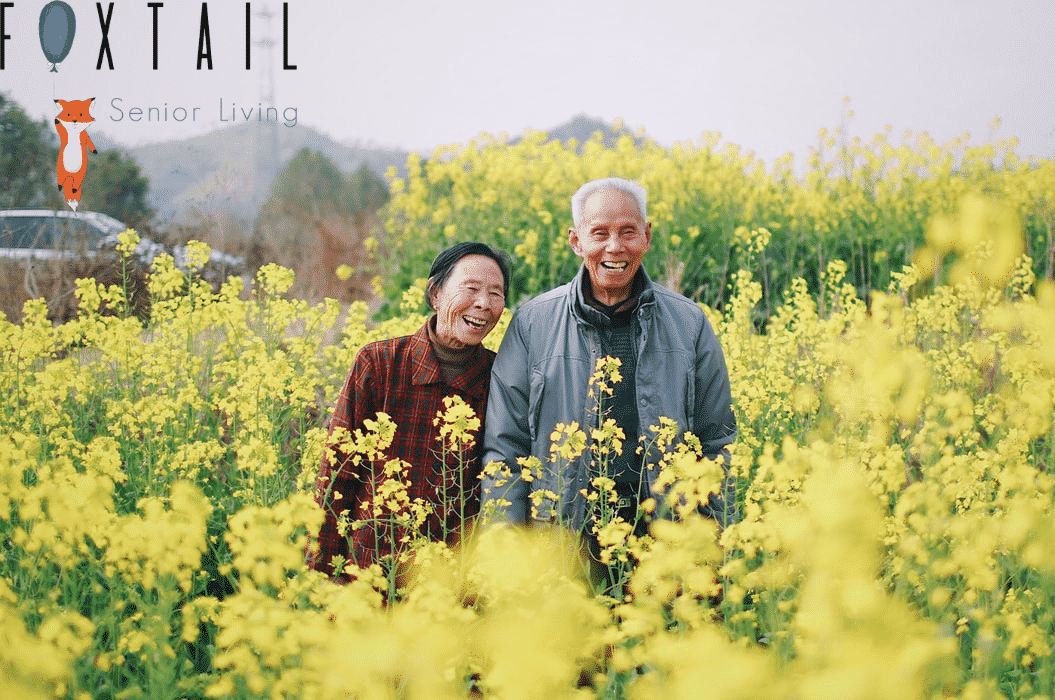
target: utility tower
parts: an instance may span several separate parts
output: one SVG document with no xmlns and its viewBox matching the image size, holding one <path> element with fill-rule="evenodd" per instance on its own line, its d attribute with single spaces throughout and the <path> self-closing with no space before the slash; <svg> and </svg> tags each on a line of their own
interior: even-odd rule
<svg viewBox="0 0 1055 700">
<path fill-rule="evenodd" d="M 263 63 L 264 68 L 260 73 L 260 105 L 265 118 L 258 123 L 254 140 L 254 206 L 260 206 L 266 197 L 271 183 L 279 167 L 278 120 L 267 120 L 268 108 L 276 108 L 274 66 L 274 52 L 275 42 L 271 33 L 271 20 L 274 15 L 265 5 L 255 16 L 263 20 L 262 38 L 253 44 L 265 48 L 266 59 Z"/>
</svg>

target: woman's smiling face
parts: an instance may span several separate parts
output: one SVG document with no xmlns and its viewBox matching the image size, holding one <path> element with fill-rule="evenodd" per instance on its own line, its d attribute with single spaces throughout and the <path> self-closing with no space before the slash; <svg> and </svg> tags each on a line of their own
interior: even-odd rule
<svg viewBox="0 0 1055 700">
<path fill-rule="evenodd" d="M 432 306 L 437 312 L 436 335 L 442 344 L 452 349 L 461 349 L 468 346 L 479 345 L 495 326 L 505 306 L 504 279 L 498 264 L 488 256 L 470 253 L 456 262 L 443 286 L 433 291 Z"/>
</svg>

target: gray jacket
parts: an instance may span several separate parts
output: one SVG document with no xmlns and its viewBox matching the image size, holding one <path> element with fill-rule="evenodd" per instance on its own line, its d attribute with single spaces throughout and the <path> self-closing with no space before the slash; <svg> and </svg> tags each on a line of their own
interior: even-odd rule
<svg viewBox="0 0 1055 700">
<path fill-rule="evenodd" d="M 483 482 L 483 501 L 505 499 L 512 504 L 497 511 L 513 522 L 525 523 L 530 513 L 529 492 L 544 489 L 558 494 L 559 513 L 555 513 L 551 501 L 544 501 L 535 517 L 544 521 L 556 518 L 577 530 L 584 524 L 587 503 L 580 493 L 591 477 L 589 449 L 560 472 L 549 461 L 550 436 L 556 424 L 577 422 L 587 431 L 596 425 L 596 401 L 587 397 L 589 379 L 600 355 L 599 331 L 581 314 L 583 266 L 573 280 L 529 301 L 514 314 L 493 365 L 484 434 L 483 463 L 506 462 L 517 475 L 516 457 L 533 455 L 543 462 L 543 474 L 529 483 L 518 478 L 498 486 L 492 477 Z M 726 448 L 736 437 L 736 423 L 731 407 L 730 387 L 724 356 L 711 326 L 700 307 L 688 299 L 652 282 L 642 268 L 646 282 L 635 314 L 640 330 L 636 377 L 639 423 L 643 435 L 664 416 L 677 421 L 679 434 L 689 430 L 699 438 L 706 456 L 728 455 Z M 710 508 L 712 517 L 725 508 L 720 498 L 712 497 Z M 646 454 L 644 464 L 655 464 L 659 455 Z M 731 483 L 727 477 L 722 490 L 728 500 Z M 656 477 L 656 469 L 644 469 L 651 483 Z"/>
</svg>

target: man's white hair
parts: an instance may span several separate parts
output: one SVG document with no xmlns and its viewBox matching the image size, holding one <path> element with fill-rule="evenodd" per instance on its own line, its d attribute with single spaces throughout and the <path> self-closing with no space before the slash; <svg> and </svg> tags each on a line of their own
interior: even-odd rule
<svg viewBox="0 0 1055 700">
<path fill-rule="evenodd" d="M 576 193 L 571 197 L 573 225 L 577 229 L 582 221 L 584 204 L 590 195 L 600 190 L 613 189 L 630 194 L 636 202 L 643 221 L 647 221 L 647 193 L 644 187 L 636 182 L 622 178 L 610 177 L 588 182 L 580 187 Z"/>
</svg>

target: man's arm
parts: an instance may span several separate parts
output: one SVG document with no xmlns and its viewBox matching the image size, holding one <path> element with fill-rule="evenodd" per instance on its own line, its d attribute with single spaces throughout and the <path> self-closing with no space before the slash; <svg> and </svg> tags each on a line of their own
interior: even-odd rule
<svg viewBox="0 0 1055 700">
<path fill-rule="evenodd" d="M 705 456 L 722 461 L 725 474 L 720 487 L 720 493 L 711 495 L 707 506 L 703 508 L 704 514 L 715 519 L 723 526 L 736 522 L 740 518 L 736 505 L 735 480 L 729 473 L 730 457 L 728 446 L 736 439 L 737 429 L 735 416 L 732 410 L 730 382 L 723 351 L 709 322 L 705 316 L 696 349 L 696 382 L 693 432 L 699 438 Z"/>
<path fill-rule="evenodd" d="M 530 381 L 527 346 L 518 316 L 515 314 L 503 339 L 493 365 L 484 427 L 483 462 L 485 472 L 483 480 L 481 512 L 488 518 L 524 524 L 527 520 L 529 486 L 520 478 L 516 458 L 531 454 L 531 447 L 528 420 Z"/>
</svg>

